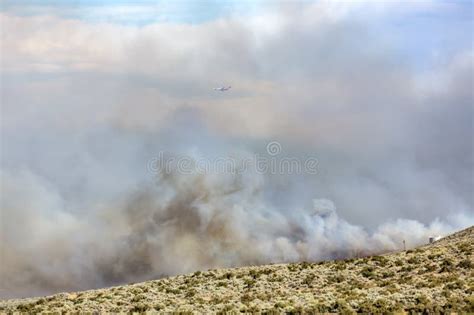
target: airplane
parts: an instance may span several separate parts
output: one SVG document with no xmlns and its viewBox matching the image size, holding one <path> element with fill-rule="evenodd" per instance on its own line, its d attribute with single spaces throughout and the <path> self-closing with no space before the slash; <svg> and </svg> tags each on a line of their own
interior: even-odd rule
<svg viewBox="0 0 474 315">
<path fill-rule="evenodd" d="M 222 92 L 227 91 L 232 87 L 230 86 L 227 87 L 223 86 L 222 87 L 214 88 L 215 91 L 218 91 Z"/>
</svg>

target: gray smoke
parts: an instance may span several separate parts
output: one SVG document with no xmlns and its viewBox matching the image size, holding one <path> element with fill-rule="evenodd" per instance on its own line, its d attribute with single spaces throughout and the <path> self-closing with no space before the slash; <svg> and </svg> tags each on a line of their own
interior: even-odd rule
<svg viewBox="0 0 474 315">
<path fill-rule="evenodd" d="M 100 287 L 211 268 L 294 261 L 345 258 L 401 249 L 404 239 L 409 247 L 425 243 L 429 236 L 446 234 L 473 223 L 472 215 L 458 215 L 424 224 L 413 220 L 399 219 L 381 224 L 378 228 L 370 232 L 339 217 L 333 202 L 326 199 L 314 199 L 312 208 L 281 208 L 264 199 L 265 179 L 260 175 L 250 174 L 236 175 L 228 174 L 204 175 L 196 172 L 186 175 L 171 173 L 157 179 L 156 185 L 143 187 L 125 197 L 106 205 L 97 205 L 93 212 L 74 214 L 67 212 L 59 194 L 46 182 L 29 172 L 25 171 L 14 174 L 2 173 L 3 191 L 3 216 L 9 219 L 2 240 L 2 293 L 4 297 L 44 294 L 66 290 L 77 290 Z"/>
<path fill-rule="evenodd" d="M 282 262 L 344 258 L 402 249 L 404 239 L 409 248 L 426 242 L 431 235 L 443 235 L 474 224 L 473 124 L 473 47 L 460 48 L 426 69 L 418 69 L 401 55 L 394 38 L 376 33 L 369 22 L 344 14 L 336 14 L 323 2 L 300 9 L 287 5 L 277 6 L 273 13 L 247 19 L 231 17 L 196 25 L 154 24 L 138 28 L 106 24 L 94 24 L 50 16 L 18 16 L 2 13 L 1 203 L 0 276 L 0 297 L 7 298 L 103 287 L 210 268 Z M 318 158 L 318 174 L 261 174 L 250 168 L 241 173 L 226 172 L 152 173 L 146 165 L 162 151 L 174 156 L 185 155 L 194 160 L 232 157 L 238 161 L 264 154 L 269 141 L 278 141 L 283 146 L 279 157 Z M 214 94 L 211 88 L 224 82 L 236 88 L 227 94 Z"/>
</svg>

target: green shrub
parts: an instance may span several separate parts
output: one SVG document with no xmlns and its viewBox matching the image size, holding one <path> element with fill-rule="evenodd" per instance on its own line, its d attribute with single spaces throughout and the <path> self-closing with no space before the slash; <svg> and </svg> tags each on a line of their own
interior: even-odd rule
<svg viewBox="0 0 474 315">
<path fill-rule="evenodd" d="M 248 275 L 254 279 L 258 279 L 262 274 L 262 271 L 255 269 L 251 269 L 248 274 Z"/>
<path fill-rule="evenodd" d="M 163 310 L 165 307 L 163 304 L 159 303 L 160 304 L 155 304 L 153 308 L 157 311 Z"/>
<path fill-rule="evenodd" d="M 346 313 L 344 314 L 350 313 L 354 313 L 354 312 L 353 308 L 345 301 L 340 299 L 335 302 L 335 303 L 332 307 L 333 310 L 338 312 L 339 313 Z"/>
<path fill-rule="evenodd" d="M 403 267 L 399 270 L 402 272 L 410 272 L 414 270 L 416 268 L 413 266 L 408 265 Z"/>
<path fill-rule="evenodd" d="M 309 274 L 303 279 L 302 283 L 308 286 L 312 283 L 315 277 L 315 275 L 313 274 Z"/>
<path fill-rule="evenodd" d="M 375 268 L 371 266 L 367 266 L 363 268 L 361 272 L 361 275 L 366 278 L 371 278 L 371 279 L 375 277 L 375 273 L 374 272 Z"/>
<path fill-rule="evenodd" d="M 304 261 L 299 264 L 300 266 L 300 270 L 301 270 L 309 268 L 313 268 L 313 264 L 309 263 L 309 262 Z"/>
<path fill-rule="evenodd" d="M 334 270 L 339 271 L 345 270 L 347 267 L 347 266 L 346 262 L 342 261 L 338 261 L 334 264 L 333 268 Z"/>
<path fill-rule="evenodd" d="M 357 312 L 362 313 L 376 314 L 385 313 L 389 312 L 390 308 L 388 303 L 387 301 L 382 299 L 378 299 L 377 301 L 366 300 L 359 304 L 358 308 L 356 310 Z"/>
<path fill-rule="evenodd" d="M 414 256 L 410 258 L 406 261 L 410 264 L 418 264 L 420 263 L 420 259 L 418 257 Z"/>
<path fill-rule="evenodd" d="M 471 260 L 469 259 L 465 259 L 458 263 L 457 267 L 460 267 L 466 269 L 471 269 L 473 266 L 473 264 Z"/>
<path fill-rule="evenodd" d="M 464 310 L 465 312 L 472 313 L 474 312 L 474 295 L 473 297 L 472 295 L 465 298 L 466 308 Z"/>
<path fill-rule="evenodd" d="M 32 313 L 32 309 L 34 308 L 35 304 L 36 303 L 22 303 L 16 307 L 16 310 L 21 312 Z"/>
<path fill-rule="evenodd" d="M 342 275 L 338 274 L 337 275 L 331 276 L 328 277 L 329 284 L 330 283 L 339 283 L 344 282 L 345 278 Z"/>
<path fill-rule="evenodd" d="M 461 298 L 457 296 L 450 296 L 447 300 L 446 305 L 445 303 L 445 308 L 449 310 L 456 311 L 460 311 L 462 308 L 464 303 L 463 302 Z"/>
<path fill-rule="evenodd" d="M 455 282 L 451 282 L 446 284 L 444 287 L 449 290 L 462 289 L 464 286 L 464 282 L 460 280 L 456 280 Z"/>
<path fill-rule="evenodd" d="M 274 308 L 278 309 L 283 308 L 284 308 L 288 305 L 284 302 L 280 301 L 278 303 L 277 301 L 274 305 Z"/>
<path fill-rule="evenodd" d="M 401 277 L 399 280 L 399 283 L 402 284 L 411 284 L 412 282 L 412 276 L 403 276 L 405 277 Z"/>
<path fill-rule="evenodd" d="M 197 292 L 197 290 L 193 288 L 189 289 L 187 292 L 186 290 L 185 297 L 189 298 L 195 296 L 195 295 Z"/>
<path fill-rule="evenodd" d="M 440 253 L 436 253 L 432 254 L 429 254 L 427 257 L 428 259 L 433 260 L 438 258 L 442 256 Z"/>
<path fill-rule="evenodd" d="M 129 311 L 133 312 L 137 312 L 141 313 L 145 312 L 150 309 L 150 308 L 151 307 L 144 303 L 138 303 L 140 304 L 133 305 L 132 309 Z"/>
<path fill-rule="evenodd" d="M 305 314 L 313 314 L 328 313 L 332 311 L 332 307 L 327 306 L 329 305 L 318 303 L 308 306 L 305 310 Z"/>
<path fill-rule="evenodd" d="M 256 280 L 252 278 L 250 279 L 248 278 L 244 280 L 244 284 L 246 288 L 251 288 L 256 282 Z"/>
<path fill-rule="evenodd" d="M 166 288 L 165 291 L 166 293 L 179 294 L 180 292 L 181 291 L 177 288 Z"/>
<path fill-rule="evenodd" d="M 458 245 L 458 249 L 460 252 L 470 254 L 472 252 L 471 248 L 471 244 L 470 244 L 467 242 L 463 243 L 462 243 Z"/>
<path fill-rule="evenodd" d="M 131 300 L 131 302 L 135 303 L 140 301 L 146 299 L 146 296 L 142 294 L 137 294 L 139 295 L 135 295 Z"/>
<path fill-rule="evenodd" d="M 385 278 L 390 278 L 396 275 L 395 274 L 393 271 L 385 271 L 383 272 L 382 273 L 382 278 L 387 279 Z"/>
<path fill-rule="evenodd" d="M 246 293 L 242 295 L 240 299 L 243 304 L 247 304 L 254 300 L 255 298 L 254 296 L 248 293 Z"/>
<path fill-rule="evenodd" d="M 388 264 L 388 260 L 383 256 L 373 256 L 371 260 L 377 263 L 377 265 L 383 267 L 387 265 Z"/>
<path fill-rule="evenodd" d="M 355 265 L 367 264 L 369 261 L 369 259 L 367 258 L 361 258 L 363 259 L 358 259 L 355 263 Z"/>
<path fill-rule="evenodd" d="M 452 261 L 448 259 L 445 259 L 441 264 L 440 273 L 447 272 L 452 272 L 454 269 L 454 265 Z"/>
<path fill-rule="evenodd" d="M 273 282 L 281 282 L 285 279 L 281 276 L 278 276 L 274 275 L 270 277 L 269 276 L 268 281 Z"/>
<path fill-rule="evenodd" d="M 387 291 L 392 294 L 400 292 L 400 290 L 397 286 L 396 284 L 390 283 L 386 288 Z"/>
</svg>

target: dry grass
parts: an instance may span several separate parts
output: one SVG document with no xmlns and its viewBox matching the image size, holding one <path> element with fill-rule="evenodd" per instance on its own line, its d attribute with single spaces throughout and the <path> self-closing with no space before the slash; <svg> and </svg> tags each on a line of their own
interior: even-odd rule
<svg viewBox="0 0 474 315">
<path fill-rule="evenodd" d="M 215 313 L 257 312 L 286 313 L 347 312 L 363 312 L 374 313 L 403 311 L 436 313 L 441 312 L 474 312 L 474 275 L 473 268 L 474 226 L 437 242 L 417 249 L 385 255 L 340 261 L 269 265 L 227 269 L 210 270 L 131 285 L 73 293 L 64 293 L 46 297 L 0 301 L 0 311 L 7 312 L 21 311 L 26 312 L 91 312 L 98 311 L 121 312 L 149 312 L 153 311 Z"/>
</svg>

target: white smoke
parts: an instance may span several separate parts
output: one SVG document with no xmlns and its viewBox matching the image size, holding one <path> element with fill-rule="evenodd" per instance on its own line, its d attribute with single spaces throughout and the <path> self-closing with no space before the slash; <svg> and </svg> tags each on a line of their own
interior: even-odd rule
<svg viewBox="0 0 474 315">
<path fill-rule="evenodd" d="M 56 16 L 18 15 L 11 11 L 2 12 L 1 79 L 1 168 L 0 297 L 39 295 L 66 290 L 87 289 L 209 268 L 292 261 L 334 259 L 400 249 L 426 243 L 429 236 L 448 233 L 474 224 L 473 127 L 473 59 L 469 18 L 452 26 L 452 33 L 440 34 L 423 22 L 405 25 L 421 26 L 442 38 L 462 41 L 456 48 L 438 47 L 444 60 L 436 62 L 417 49 L 415 58 L 404 56 L 405 30 L 398 25 L 414 7 L 394 4 L 402 13 L 390 7 L 381 17 L 372 9 L 370 14 L 356 15 L 363 6 L 319 1 L 313 4 L 281 5 L 267 13 L 247 18 L 229 17 L 194 25 L 159 23 L 138 27 L 89 22 Z M 318 159 L 319 173 L 281 176 L 252 173 L 171 173 L 155 178 L 146 168 L 148 161 L 162 151 L 188 155 L 194 158 L 245 157 L 263 153 L 268 142 L 277 140 L 288 157 L 312 156 Z M 232 83 L 232 93 L 215 94 L 211 87 Z M 440 17 L 438 26 L 450 25 L 442 8 L 432 8 Z M 384 25 L 387 16 L 393 16 L 397 24 Z M 414 12 L 427 12 L 418 6 Z"/>
<path fill-rule="evenodd" d="M 104 205 L 98 204 L 88 216 L 85 211 L 74 214 L 68 212 L 61 197 L 51 184 L 25 169 L 16 173 L 2 172 L 3 194 L 3 218 L 7 218 L 1 241 L 2 263 L 2 297 L 37 295 L 66 290 L 79 290 L 148 279 L 211 268 L 307 260 L 313 261 L 352 257 L 402 249 L 404 239 L 410 247 L 425 243 L 431 235 L 444 235 L 474 223 L 474 216 L 465 213 L 462 219 L 448 218 L 443 222 L 437 219 L 428 225 L 415 221 L 401 219 L 384 223 L 371 232 L 360 226 L 351 224 L 338 216 L 334 203 L 327 199 L 314 199 L 312 208 L 281 208 L 265 199 L 265 176 L 253 173 L 235 174 L 201 174 L 196 172 L 184 175 L 177 172 L 158 177 L 155 185 L 145 186 L 111 204 Z"/>
</svg>

